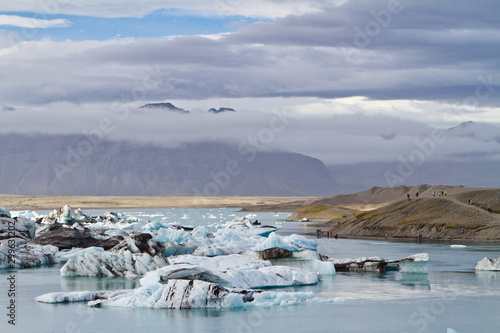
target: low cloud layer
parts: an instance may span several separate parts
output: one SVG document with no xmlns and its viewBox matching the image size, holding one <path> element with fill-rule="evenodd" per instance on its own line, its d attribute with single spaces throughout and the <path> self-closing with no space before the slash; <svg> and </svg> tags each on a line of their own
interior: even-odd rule
<svg viewBox="0 0 500 333">
<path fill-rule="evenodd" d="M 152 144 L 169 147 L 175 147 L 185 143 L 220 142 L 265 151 L 292 151 L 319 158 L 327 164 L 339 164 L 398 161 L 402 156 L 407 159 L 416 152 L 430 160 L 500 159 L 500 127 L 479 123 L 466 123 L 452 129 L 443 128 L 437 129 L 420 122 L 384 115 L 344 114 L 327 117 L 304 117 L 294 108 L 277 109 L 273 112 L 239 111 L 215 115 L 206 111 L 210 107 L 217 107 L 221 105 L 207 105 L 206 110 L 196 109 L 189 114 L 179 114 L 171 111 L 94 105 L 77 105 L 57 102 L 46 109 L 33 109 L 25 108 L 0 112 L 3 122 L 0 134 L 17 133 L 32 134 L 36 133 L 53 134 L 81 134 L 100 140 L 127 140 L 132 142 Z"/>
</svg>

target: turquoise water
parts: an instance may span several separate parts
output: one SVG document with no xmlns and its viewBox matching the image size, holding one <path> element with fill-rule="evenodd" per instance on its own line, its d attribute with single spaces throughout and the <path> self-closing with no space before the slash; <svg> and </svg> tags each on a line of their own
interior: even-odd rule
<svg viewBox="0 0 500 333">
<path fill-rule="evenodd" d="M 475 272 L 474 264 L 485 256 L 490 257 L 500 256 L 500 245 L 484 243 L 470 243 L 464 248 L 451 248 L 449 243 L 403 243 L 367 240 L 319 239 L 317 251 L 330 257 L 345 258 L 354 258 L 366 256 L 378 256 L 389 259 L 398 259 L 416 253 L 427 252 L 430 257 L 428 274 L 403 274 L 399 272 L 375 273 L 338 273 L 333 277 L 326 277 L 316 286 L 281 288 L 282 291 L 314 291 L 317 297 L 325 300 L 340 297 L 347 301 L 340 303 L 303 304 L 284 307 L 214 310 L 183 310 L 112 308 L 90 308 L 81 303 L 51 305 L 34 302 L 34 297 L 49 292 L 60 291 L 118 289 L 135 288 L 139 280 L 128 278 L 64 278 L 59 276 L 60 265 L 49 266 L 20 270 L 16 274 L 16 326 L 7 324 L 7 281 L 8 273 L 4 270 L 0 272 L 1 306 L 3 310 L 0 332 L 305 332 L 447 332 L 447 327 L 459 332 L 500 332 L 500 272 Z M 196 225 L 228 220 L 245 215 L 233 209 L 178 209 L 172 210 L 138 210 L 125 212 L 140 217 L 141 221 L 156 220 Z M 275 219 L 287 217 L 286 213 L 257 213 L 251 219 L 257 218 L 265 224 L 275 224 Z M 281 234 L 304 231 L 304 225 L 296 223 L 283 223 Z M 88 211 L 94 215 L 98 211 Z"/>
</svg>

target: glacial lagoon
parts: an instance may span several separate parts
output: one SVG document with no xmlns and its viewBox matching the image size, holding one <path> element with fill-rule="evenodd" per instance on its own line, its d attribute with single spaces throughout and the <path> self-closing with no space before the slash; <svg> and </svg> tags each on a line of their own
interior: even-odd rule
<svg viewBox="0 0 500 333">
<path fill-rule="evenodd" d="M 393 241 L 313 238 L 318 242 L 318 253 L 335 258 L 355 258 L 376 256 L 388 259 L 398 259 L 417 253 L 429 253 L 428 273 L 406 273 L 398 271 L 379 273 L 338 272 L 333 276 L 325 276 L 317 285 L 273 288 L 278 291 L 313 292 L 316 301 L 281 306 L 219 309 L 163 309 L 106 307 L 92 308 L 83 303 L 48 304 L 36 302 L 34 298 L 45 293 L 96 290 L 132 289 L 139 286 L 139 278 L 60 277 L 61 264 L 16 270 L 16 326 L 9 325 L 7 314 L 7 295 L 2 295 L 4 318 L 0 323 L 0 332 L 306 332 L 497 332 L 500 325 L 500 272 L 475 271 L 474 264 L 485 257 L 500 257 L 500 245 L 493 243 L 397 242 Z M 135 216 L 140 220 L 132 227 L 139 230 L 148 220 L 194 226 L 225 222 L 247 215 L 235 209 L 154 209 L 120 211 L 125 215 Z M 288 213 L 259 213 L 248 216 L 252 220 L 258 219 L 264 225 L 280 225 L 279 236 L 306 232 L 305 224 L 276 221 L 287 217 Z M 8 271 L 0 270 L 0 289 L 4 294 L 8 288 Z M 105 211 L 88 210 L 89 215 L 99 215 Z"/>
</svg>

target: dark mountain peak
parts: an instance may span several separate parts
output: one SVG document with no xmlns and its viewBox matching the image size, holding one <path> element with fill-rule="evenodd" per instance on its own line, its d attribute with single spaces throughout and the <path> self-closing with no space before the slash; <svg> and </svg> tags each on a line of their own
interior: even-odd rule
<svg viewBox="0 0 500 333">
<path fill-rule="evenodd" d="M 476 123 L 473 121 L 469 121 L 461 123 L 458 125 L 450 128 L 447 130 L 453 130 L 467 128 L 472 126 Z"/>
<path fill-rule="evenodd" d="M 212 108 L 208 110 L 208 112 L 216 114 L 226 112 L 237 112 L 234 109 L 225 107 L 221 107 L 218 109 Z"/>
<path fill-rule="evenodd" d="M 10 106 L 4 105 L 3 106 L 1 111 L 4 112 L 15 111 L 15 108 Z"/>
<path fill-rule="evenodd" d="M 152 103 L 146 104 L 140 107 L 141 108 L 156 109 L 160 110 L 164 110 L 173 111 L 181 113 L 190 113 L 190 111 L 179 108 L 169 102 L 165 103 Z"/>
<path fill-rule="evenodd" d="M 466 138 L 482 141 L 493 141 L 500 142 L 500 129 L 499 127 L 489 123 L 468 121 L 448 129 L 448 132 L 450 136 Z"/>
</svg>

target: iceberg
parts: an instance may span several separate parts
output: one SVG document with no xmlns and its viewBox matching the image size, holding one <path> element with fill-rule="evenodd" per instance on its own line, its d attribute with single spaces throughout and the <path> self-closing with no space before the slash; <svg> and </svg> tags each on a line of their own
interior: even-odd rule
<svg viewBox="0 0 500 333">
<path fill-rule="evenodd" d="M 213 308 L 239 308 L 249 306 L 259 306 L 288 305 L 307 302 L 314 299 L 314 293 L 298 292 L 281 292 L 227 288 L 215 283 L 211 283 L 197 280 L 170 280 L 165 284 L 158 284 L 137 288 L 132 292 L 101 300 L 92 301 L 88 303 L 89 306 L 100 307 L 132 307 L 178 309 Z"/>
<path fill-rule="evenodd" d="M 382 272 L 390 270 L 398 270 L 405 273 L 428 273 L 427 263 L 428 265 L 429 255 L 426 253 L 420 253 L 397 260 L 388 260 L 378 257 L 365 257 L 354 259 L 347 259 L 329 258 L 328 261 L 334 263 L 336 271 L 341 272 Z"/>
<path fill-rule="evenodd" d="M 249 289 L 268 287 L 279 287 L 299 285 L 309 285 L 318 283 L 321 275 L 306 270 L 284 266 L 273 266 L 268 262 L 255 259 L 239 255 L 226 256 L 207 258 L 209 257 L 181 256 L 169 259 L 171 265 L 163 267 L 155 271 L 147 273 L 141 280 L 141 285 L 145 286 L 150 284 L 161 283 L 174 279 L 202 280 L 208 282 L 218 283 L 228 287 Z"/>
<path fill-rule="evenodd" d="M 35 230 L 35 221 L 27 219 L 23 217 L 14 217 L 16 218 L 7 217 L 6 214 L 2 213 L 3 217 L 0 217 L 0 240 L 4 239 L 15 238 L 21 238 L 25 240 L 29 240 L 33 237 Z"/>
<path fill-rule="evenodd" d="M 266 237 L 278 229 L 278 227 L 273 226 L 269 226 L 253 225 L 247 217 L 242 220 L 233 220 L 228 222 L 222 226 L 224 229 L 228 229 L 239 235 L 243 237 L 259 236 Z"/>
<path fill-rule="evenodd" d="M 284 249 L 291 252 L 297 252 L 305 250 L 311 250 L 316 251 L 317 247 L 316 241 L 312 240 L 300 235 L 295 234 L 288 236 L 279 236 L 274 233 L 265 238 L 260 239 L 257 245 L 252 248 L 252 251 L 263 251 L 267 249 L 275 248 L 279 248 Z"/>
<path fill-rule="evenodd" d="M 0 217 L 3 217 L 12 218 L 11 213 L 6 209 L 0 206 Z"/>
<path fill-rule="evenodd" d="M 336 275 L 336 268 L 333 262 L 322 260 L 322 256 L 318 253 L 314 251 L 310 250 L 305 250 L 298 252 L 291 252 L 292 256 L 288 258 L 282 258 L 273 260 L 270 262 L 274 265 L 281 265 L 304 269 L 308 271 L 314 272 L 318 273 L 322 275 Z"/>
<path fill-rule="evenodd" d="M 101 252 L 94 252 L 86 253 L 75 258 L 69 258 L 65 265 L 60 270 L 61 276 L 86 276 L 107 277 L 122 276 L 120 277 L 139 276 L 169 264 L 161 254 L 152 256 L 147 253 L 132 253 L 127 250 L 119 253 Z"/>
<path fill-rule="evenodd" d="M 54 263 L 56 262 L 56 255 L 59 251 L 57 247 L 48 245 L 47 246 L 24 244 L 14 248 L 13 253 L 5 241 L 0 244 L 0 268 L 8 268 L 21 267 L 25 268 Z"/>
<path fill-rule="evenodd" d="M 75 259 L 79 256 L 82 256 L 86 254 L 93 253 L 101 253 L 105 250 L 101 247 L 90 247 L 88 248 L 73 248 L 72 250 L 66 251 L 61 251 L 56 254 L 56 257 L 59 262 L 64 262 L 69 260 L 70 259 Z"/>
<path fill-rule="evenodd" d="M 87 302 L 99 299 L 105 299 L 132 292 L 132 290 L 118 290 L 116 291 L 86 291 L 64 292 L 56 292 L 44 294 L 36 297 L 35 300 L 42 303 L 57 303 L 80 302 Z"/>
<path fill-rule="evenodd" d="M 490 259 L 486 257 L 481 260 L 477 262 L 475 266 L 475 270 L 486 271 L 500 271 L 500 257 L 497 257 Z"/>
</svg>

